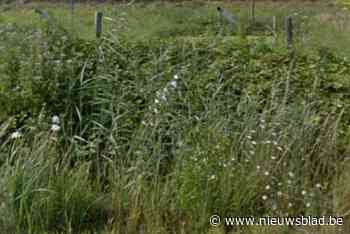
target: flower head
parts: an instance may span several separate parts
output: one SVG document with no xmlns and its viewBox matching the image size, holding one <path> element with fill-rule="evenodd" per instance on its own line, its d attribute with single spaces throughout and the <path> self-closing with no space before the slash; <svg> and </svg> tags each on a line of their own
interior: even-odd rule
<svg viewBox="0 0 350 234">
<path fill-rule="evenodd" d="M 12 133 L 10 138 L 12 139 L 16 139 L 21 137 L 23 135 L 18 131 L 16 131 Z"/>
<path fill-rule="evenodd" d="M 177 83 L 176 80 L 174 80 L 170 82 L 170 87 L 171 85 L 174 89 L 175 88 L 177 87 Z"/>
<path fill-rule="evenodd" d="M 55 115 L 52 117 L 52 123 L 54 124 L 58 124 L 56 125 L 60 124 L 60 120 L 59 116 Z"/>
<path fill-rule="evenodd" d="M 52 124 L 51 129 L 53 132 L 58 132 L 60 130 L 60 126 L 56 124 Z"/>
<path fill-rule="evenodd" d="M 164 94 L 163 93 L 160 97 L 161 100 L 165 102 L 167 101 L 166 95 Z"/>
</svg>

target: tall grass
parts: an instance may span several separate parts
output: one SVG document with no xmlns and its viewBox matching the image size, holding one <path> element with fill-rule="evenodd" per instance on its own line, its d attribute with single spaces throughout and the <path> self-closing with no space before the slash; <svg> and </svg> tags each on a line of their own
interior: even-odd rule
<svg viewBox="0 0 350 234">
<path fill-rule="evenodd" d="M 350 88 L 347 79 L 350 64 L 348 60 L 324 48 L 313 56 L 296 49 L 294 57 L 282 47 L 273 47 L 266 38 L 250 41 L 243 37 L 239 40 L 223 38 L 204 37 L 198 40 L 179 38 L 170 40 L 155 39 L 148 41 L 129 40 L 122 35 L 108 35 L 98 42 L 90 42 L 73 37 L 62 28 L 51 30 L 9 26 L 0 32 L 2 53 L 0 71 L 1 103 L 4 107 L 0 112 L 0 230 L 9 233 L 249 233 L 272 232 L 295 233 L 299 231 L 285 227 L 258 229 L 254 227 L 209 227 L 209 217 L 214 214 L 225 216 L 268 216 L 328 215 L 349 216 L 347 166 L 349 102 L 346 96 Z M 30 43 L 21 38 L 31 38 Z M 334 233 L 340 231 L 335 226 Z"/>
<path fill-rule="evenodd" d="M 137 233 L 141 230 L 146 233 L 189 232 L 202 233 L 208 231 L 208 217 L 215 213 L 234 216 L 255 216 L 274 215 L 278 216 L 307 214 L 312 215 L 322 215 L 335 212 L 333 187 L 343 169 L 341 160 L 336 153 L 336 145 L 337 121 L 331 121 L 333 116 L 319 124 L 311 124 L 313 111 L 309 106 L 289 107 L 281 113 L 279 108 L 265 108 L 261 111 L 258 102 L 243 97 L 238 104 L 236 111 L 225 114 L 218 110 L 216 105 L 211 105 L 202 117 L 193 120 L 190 116 L 183 116 L 178 126 L 177 120 L 159 120 L 180 137 L 173 134 L 167 137 L 175 141 L 169 145 L 163 140 L 167 135 L 160 123 L 139 135 L 126 143 L 135 149 L 128 149 L 123 153 L 131 157 L 112 157 L 118 146 L 115 142 L 117 127 L 110 129 L 111 135 L 106 144 L 109 149 L 96 154 L 99 146 L 92 140 L 86 142 L 89 146 L 77 146 L 73 136 L 70 152 L 62 152 L 55 135 L 48 135 L 45 131 L 36 135 L 34 141 L 24 142 L 27 136 L 9 142 L 8 159 L 1 165 L 4 178 L 1 185 L 4 202 L 2 211 L 10 214 L 15 218 L 10 222 L 3 221 L 3 225 L 7 228 L 12 224 L 17 231 L 24 230 L 29 233 L 36 233 L 45 230 L 56 230 L 72 233 L 80 232 L 87 228 L 97 228 L 99 223 L 124 233 Z M 72 168 L 71 161 L 73 156 L 83 156 L 86 150 L 90 150 L 90 154 L 97 155 L 89 162 L 77 161 Z M 96 174 L 93 169 L 95 160 L 99 160 L 101 174 Z"/>
</svg>

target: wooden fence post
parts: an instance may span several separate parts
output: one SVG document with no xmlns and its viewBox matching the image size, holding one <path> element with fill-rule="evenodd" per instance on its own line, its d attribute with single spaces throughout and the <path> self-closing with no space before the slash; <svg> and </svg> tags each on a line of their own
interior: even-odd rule
<svg viewBox="0 0 350 234">
<path fill-rule="evenodd" d="M 273 39 L 273 43 L 276 44 L 277 42 L 277 21 L 276 16 L 273 16 L 272 21 L 272 29 Z"/>
<path fill-rule="evenodd" d="M 95 15 L 95 27 L 96 37 L 98 40 L 101 36 L 102 34 L 102 16 L 103 16 L 102 12 L 96 12 Z"/>
<path fill-rule="evenodd" d="M 255 0 L 251 0 L 251 24 L 254 28 L 255 24 Z"/>
<path fill-rule="evenodd" d="M 70 4 L 71 18 L 71 26 L 73 30 L 74 27 L 74 14 L 75 0 L 70 0 Z"/>
<path fill-rule="evenodd" d="M 285 23 L 286 39 L 287 46 L 288 48 L 292 47 L 293 43 L 293 24 L 292 17 L 289 16 L 285 18 Z"/>
</svg>

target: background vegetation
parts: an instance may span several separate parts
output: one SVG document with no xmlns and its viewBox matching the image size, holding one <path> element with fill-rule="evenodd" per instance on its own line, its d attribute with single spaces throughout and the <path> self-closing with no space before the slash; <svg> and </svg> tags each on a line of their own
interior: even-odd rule
<svg viewBox="0 0 350 234">
<path fill-rule="evenodd" d="M 349 123 L 349 75 L 350 63 L 347 57 L 347 9 L 323 3 L 294 3 L 257 5 L 257 25 L 250 26 L 247 4 L 223 5 L 239 16 L 239 25 L 232 34 L 227 27 L 221 35 L 214 5 L 201 3 L 151 3 L 153 4 L 78 6 L 72 20 L 67 6 L 43 4 L 16 8 L 4 6 L 0 19 L 0 104 L 0 230 L 4 233 L 271 233 L 348 233 L 349 197 L 350 193 L 348 169 Z M 331 215 L 344 217 L 346 225 L 339 227 L 217 227 L 209 227 L 209 217 L 214 214 L 225 216 L 266 216 Z M 296 29 L 294 50 L 287 50 L 284 43 L 283 20 L 284 15 L 293 15 Z M 105 12 L 103 38 L 95 40 L 93 30 L 93 13 L 97 8 Z M 32 10 L 38 7 L 48 10 L 51 20 L 41 20 Z M 278 21 L 277 38 L 272 37 L 271 16 L 276 14 Z"/>
</svg>

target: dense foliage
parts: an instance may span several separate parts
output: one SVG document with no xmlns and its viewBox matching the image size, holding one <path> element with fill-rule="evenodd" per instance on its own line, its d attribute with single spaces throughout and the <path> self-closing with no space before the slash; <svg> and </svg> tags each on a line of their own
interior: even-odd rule
<svg viewBox="0 0 350 234">
<path fill-rule="evenodd" d="M 0 202 L 5 204 L 0 210 L 0 226 L 5 230 L 34 233 L 51 230 L 78 232 L 102 224 L 125 233 L 137 233 L 141 230 L 151 233 L 169 233 L 180 232 L 203 233 L 208 230 L 208 217 L 214 213 L 237 216 L 290 215 L 310 214 L 320 215 L 344 209 L 330 200 L 343 198 L 333 190 L 343 177 L 343 162 L 346 152 L 350 114 L 347 109 L 350 103 L 349 61 L 324 48 L 316 56 L 275 47 L 265 37 L 249 40 L 243 36 L 239 38 L 218 37 L 161 39 L 131 42 L 121 37 L 108 36 L 98 41 L 84 41 L 68 34 L 62 29 L 55 30 L 23 28 L 9 26 L 0 30 L 0 121 L 2 125 L 0 132 L 0 161 L 1 173 L 0 188 Z M 51 122 L 60 123 L 59 128 L 52 128 Z"/>
</svg>

